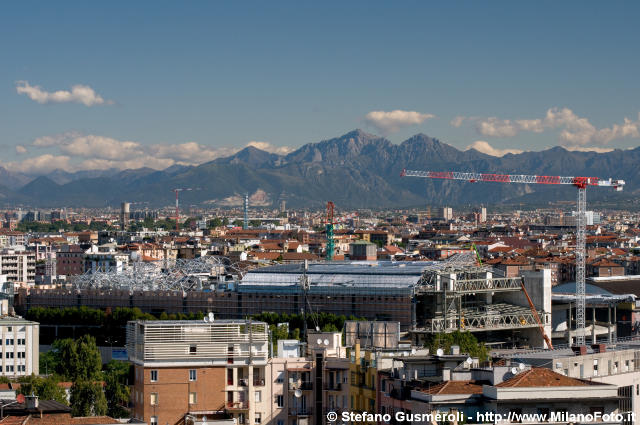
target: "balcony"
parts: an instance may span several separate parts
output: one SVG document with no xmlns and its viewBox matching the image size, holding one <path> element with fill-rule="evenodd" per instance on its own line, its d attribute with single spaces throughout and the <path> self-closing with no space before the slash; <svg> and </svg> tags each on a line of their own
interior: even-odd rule
<svg viewBox="0 0 640 425">
<path fill-rule="evenodd" d="M 253 383 L 254 386 L 264 386 L 265 384 L 265 379 L 261 378 L 254 378 Z"/>
<path fill-rule="evenodd" d="M 311 416 L 312 414 L 312 410 L 307 408 L 297 408 L 295 409 L 289 409 L 289 416 Z"/>
<path fill-rule="evenodd" d="M 227 402 L 226 405 L 226 409 L 229 410 L 248 410 L 249 408 L 249 402 L 247 401 L 236 401 L 234 402 Z"/>
<path fill-rule="evenodd" d="M 293 382 L 289 382 L 289 391 L 301 390 L 304 391 L 309 391 L 313 390 L 313 383 L 309 381 L 295 381 Z"/>
<path fill-rule="evenodd" d="M 340 383 L 334 383 L 333 385 L 325 384 L 324 389 L 328 391 L 342 391 L 342 384 Z"/>
<path fill-rule="evenodd" d="M 248 381 L 249 383 L 248 379 L 239 379 L 239 386 L 246 387 L 248 386 Z"/>
</svg>

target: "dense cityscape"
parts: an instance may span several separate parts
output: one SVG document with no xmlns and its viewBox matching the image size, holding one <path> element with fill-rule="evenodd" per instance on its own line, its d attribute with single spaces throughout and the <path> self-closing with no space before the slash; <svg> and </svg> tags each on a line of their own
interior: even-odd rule
<svg viewBox="0 0 640 425">
<path fill-rule="evenodd" d="M 324 211 L 289 210 L 283 200 L 275 208 L 253 207 L 248 200 L 234 209 L 131 208 L 134 203 L 122 202 L 119 210 L 13 208 L 1 211 L 0 260 L 3 305 L 2 332 L 7 342 L 3 364 L 6 393 L 25 397 L 22 407 L 5 407 L 5 414 L 28 415 L 33 394 L 58 401 L 51 414 L 67 405 L 68 417 L 94 415 L 97 423 L 115 423 L 117 417 L 137 423 L 331 424 L 328 414 L 335 413 L 340 421 L 363 423 L 423 422 L 429 413 L 441 412 L 443 420 L 482 422 L 487 411 L 516 423 L 520 414 L 561 415 L 604 415 L 607 423 L 636 412 L 639 344 L 636 306 L 640 276 L 639 213 L 615 210 L 586 211 L 586 300 L 585 343 L 578 346 L 574 205 L 494 213 L 489 206 L 458 208 L 437 206 L 405 210 L 341 210 L 329 200 Z M 94 355 L 94 365 L 81 376 L 70 365 Z"/>
<path fill-rule="evenodd" d="M 640 425 L 640 91 L 640 2 L 552 1 L 241 1 L 7 1 L 0 3 L 0 425 L 548 425 Z"/>
</svg>

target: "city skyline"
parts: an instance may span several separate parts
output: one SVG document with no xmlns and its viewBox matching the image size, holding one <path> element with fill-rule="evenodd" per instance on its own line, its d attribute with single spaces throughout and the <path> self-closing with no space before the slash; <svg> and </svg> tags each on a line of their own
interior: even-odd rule
<svg viewBox="0 0 640 425">
<path fill-rule="evenodd" d="M 480 4 L 461 2 L 448 4 L 408 3 L 399 8 L 384 3 L 243 5 L 194 3 L 183 5 L 139 3 L 131 6 L 70 3 L 29 7 L 22 4 L 4 5 L 0 43 L 5 53 L 5 65 L 0 71 L 1 168 L 22 172 L 59 168 L 64 170 L 148 167 L 162 169 L 175 164 L 197 164 L 233 153 L 248 145 L 283 154 L 300 147 L 360 128 L 398 143 L 416 133 L 425 133 L 462 150 L 472 147 L 493 155 L 561 146 L 581 150 L 627 149 L 638 145 L 640 126 L 637 71 L 639 59 L 631 53 L 639 40 L 633 21 L 639 6 L 633 3 L 606 4 L 590 3 Z"/>
</svg>

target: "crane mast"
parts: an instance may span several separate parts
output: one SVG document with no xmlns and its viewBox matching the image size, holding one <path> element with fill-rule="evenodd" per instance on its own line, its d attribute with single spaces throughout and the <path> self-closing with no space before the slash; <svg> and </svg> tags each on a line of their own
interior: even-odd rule
<svg viewBox="0 0 640 425">
<path fill-rule="evenodd" d="M 585 285 L 586 253 L 586 187 L 591 186 L 598 186 L 611 187 L 618 191 L 622 191 L 626 181 L 618 179 L 601 179 L 597 177 L 577 177 L 555 176 L 521 175 L 447 171 L 423 171 L 402 169 L 401 177 L 414 177 L 459 180 L 471 182 L 487 182 L 562 185 L 573 185 L 578 189 L 576 227 L 576 244 L 575 248 L 576 266 L 576 345 L 585 345 L 585 327 L 586 289 Z"/>
</svg>

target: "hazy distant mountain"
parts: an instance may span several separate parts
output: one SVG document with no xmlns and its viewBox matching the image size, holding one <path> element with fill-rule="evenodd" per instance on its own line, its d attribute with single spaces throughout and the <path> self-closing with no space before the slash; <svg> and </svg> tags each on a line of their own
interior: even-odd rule
<svg viewBox="0 0 640 425">
<path fill-rule="evenodd" d="M 35 206 L 92 206 L 117 205 L 120 201 L 147 202 L 151 206 L 171 205 L 173 198 L 173 188 L 194 188 L 181 194 L 182 204 L 230 205 L 239 202 L 244 193 L 251 193 L 255 204 L 275 204 L 282 193 L 286 193 L 287 204 L 293 207 L 320 207 L 331 200 L 341 207 L 402 207 L 406 206 L 514 203 L 543 203 L 553 200 L 574 200 L 575 189 L 532 185 L 463 182 L 399 177 L 402 168 L 439 171 L 450 170 L 547 175 L 582 175 L 621 178 L 627 180 L 627 186 L 622 194 L 604 188 L 589 190 L 589 200 L 614 200 L 629 199 L 640 192 L 640 148 L 606 153 L 571 152 L 559 147 L 543 151 L 493 157 L 474 150 L 462 151 L 423 134 L 418 134 L 399 144 L 394 144 L 382 137 L 355 130 L 342 136 L 316 143 L 310 143 L 285 156 L 269 153 L 253 147 L 248 147 L 231 156 L 192 167 L 174 166 L 162 171 L 147 169 L 119 171 L 81 177 L 59 184 L 47 177 L 40 177 L 11 194 L 7 194 L 4 201 L 24 202 L 26 198 Z"/>
</svg>

